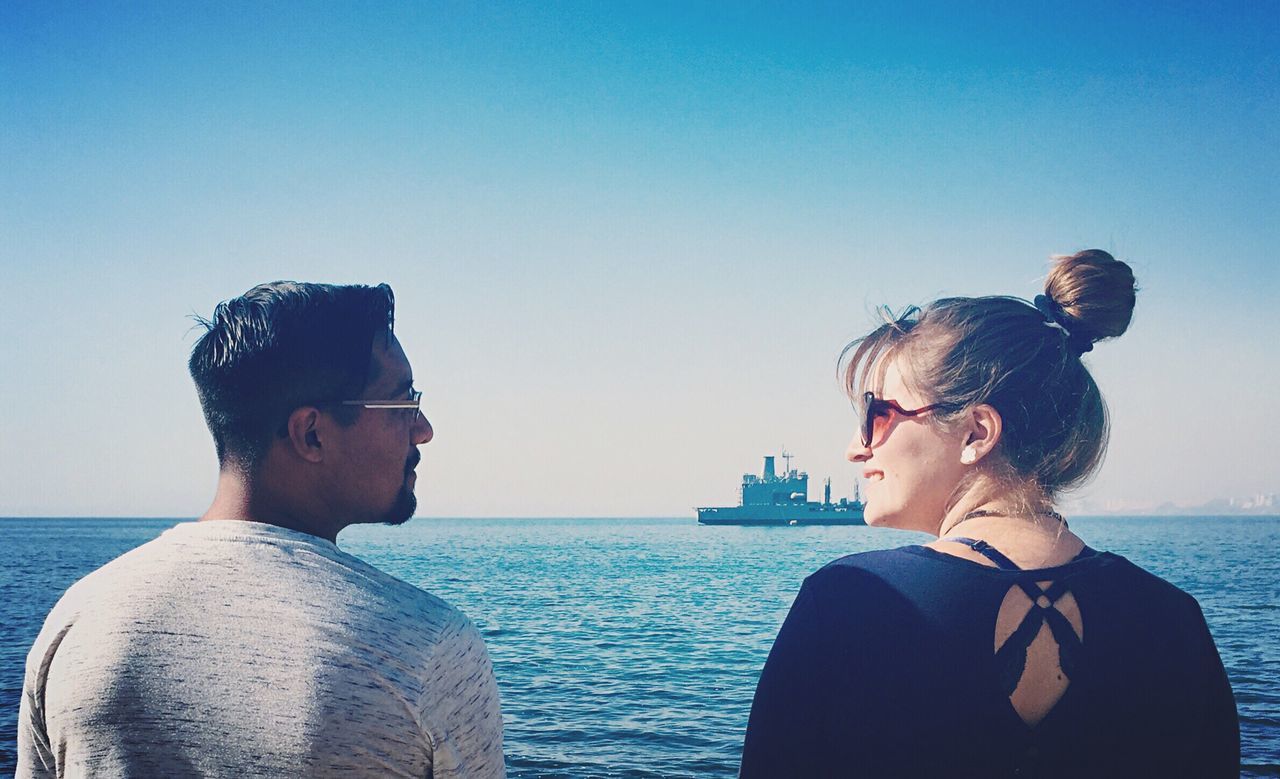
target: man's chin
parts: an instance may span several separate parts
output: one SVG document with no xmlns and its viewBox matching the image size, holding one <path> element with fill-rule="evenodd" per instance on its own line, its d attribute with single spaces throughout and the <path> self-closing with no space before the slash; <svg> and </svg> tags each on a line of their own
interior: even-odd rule
<svg viewBox="0 0 1280 779">
<path fill-rule="evenodd" d="M 382 520 L 383 524 L 391 526 L 397 526 L 405 523 L 413 516 L 417 506 L 417 498 L 407 486 L 400 491 L 395 504 Z"/>
</svg>

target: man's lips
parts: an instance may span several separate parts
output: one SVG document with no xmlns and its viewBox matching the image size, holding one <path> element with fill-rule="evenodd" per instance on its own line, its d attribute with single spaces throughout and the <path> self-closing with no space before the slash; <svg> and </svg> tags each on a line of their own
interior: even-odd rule
<svg viewBox="0 0 1280 779">
<path fill-rule="evenodd" d="M 869 481 L 874 480 L 878 480 L 883 478 L 883 472 L 881 471 L 870 469 L 864 469 L 862 476 L 865 479 Z"/>
<path fill-rule="evenodd" d="M 412 473 L 421 460 L 421 455 L 416 449 L 407 461 L 405 470 L 406 474 Z"/>
</svg>

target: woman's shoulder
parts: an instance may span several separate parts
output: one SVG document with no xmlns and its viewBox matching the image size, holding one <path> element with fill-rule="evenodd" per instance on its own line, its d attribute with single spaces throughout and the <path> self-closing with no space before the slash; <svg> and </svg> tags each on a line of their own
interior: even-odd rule
<svg viewBox="0 0 1280 779">
<path fill-rule="evenodd" d="M 918 546 L 907 546 L 896 548 L 870 551 L 850 554 L 831 561 L 807 577 L 803 588 L 814 594 L 835 592 L 846 593 L 851 590 L 872 591 L 898 590 L 935 575 L 928 560 L 920 555 Z"/>
<path fill-rule="evenodd" d="M 918 565 L 920 560 L 918 553 L 922 546 L 904 546 L 895 548 L 875 550 L 849 554 L 831 561 L 815 572 L 813 576 L 836 576 L 858 571 L 869 572 L 895 571 Z"/>
<path fill-rule="evenodd" d="M 917 551 L 923 548 L 919 546 L 900 546 L 893 549 L 880 549 L 845 555 L 828 563 L 814 572 L 809 579 L 834 579 L 851 577 L 872 576 L 882 577 L 897 574 L 908 573 L 922 565 L 923 561 Z"/>
<path fill-rule="evenodd" d="M 1111 594 L 1104 602 L 1119 606 L 1126 602 L 1141 610 L 1149 612 L 1153 609 L 1166 609 L 1191 612 L 1198 616 L 1201 612 L 1196 598 L 1175 584 L 1118 554 L 1110 552 L 1099 552 L 1098 557 L 1107 564 L 1098 566 L 1086 576 L 1074 577 L 1071 583 L 1074 589 L 1093 589 L 1106 590 Z"/>
</svg>

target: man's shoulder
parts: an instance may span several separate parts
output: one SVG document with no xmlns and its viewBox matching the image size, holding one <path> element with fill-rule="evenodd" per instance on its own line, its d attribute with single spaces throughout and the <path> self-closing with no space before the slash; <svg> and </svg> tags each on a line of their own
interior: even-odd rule
<svg viewBox="0 0 1280 779">
<path fill-rule="evenodd" d="M 415 615 L 436 620 L 465 621 L 465 616 L 454 606 L 439 596 L 384 571 L 362 559 L 344 552 L 342 554 L 344 566 L 353 574 L 352 581 L 372 599 L 383 604 L 387 609 L 409 615 Z"/>
<path fill-rule="evenodd" d="M 64 592 L 55 608 L 72 606 L 81 602 L 115 598 L 119 589 L 132 587 L 132 579 L 139 577 L 145 578 L 150 561 L 165 557 L 170 543 L 167 530 L 161 535 L 119 555 L 86 574 L 76 581 Z"/>
<path fill-rule="evenodd" d="M 181 523 L 160 536 L 120 556 L 80 579 L 63 595 L 51 616 L 56 621 L 76 620 L 79 613 L 112 603 L 112 612 L 128 611 L 127 602 L 139 608 L 165 601 L 197 603 L 202 599 L 271 602 L 271 611 L 289 610 L 318 620 L 343 615 L 352 623 L 372 619 L 445 629 L 466 623 L 465 616 L 442 598 L 390 574 L 324 540 L 306 534 L 251 522 Z"/>
</svg>

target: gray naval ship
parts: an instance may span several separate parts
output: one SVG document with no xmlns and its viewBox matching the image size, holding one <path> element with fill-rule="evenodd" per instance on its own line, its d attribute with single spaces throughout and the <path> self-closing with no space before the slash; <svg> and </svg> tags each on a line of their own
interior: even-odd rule
<svg viewBox="0 0 1280 779">
<path fill-rule="evenodd" d="M 696 509 L 698 522 L 707 525 L 865 525 L 862 503 L 855 484 L 855 494 L 853 500 L 842 498 L 834 504 L 831 499 L 831 480 L 826 478 L 823 501 L 808 501 L 808 474 L 790 468 L 791 455 L 784 450 L 782 456 L 787 463 L 781 476 L 775 473 L 775 456 L 764 456 L 763 475 L 745 474 L 741 486 L 739 507 L 700 507 Z"/>
</svg>

